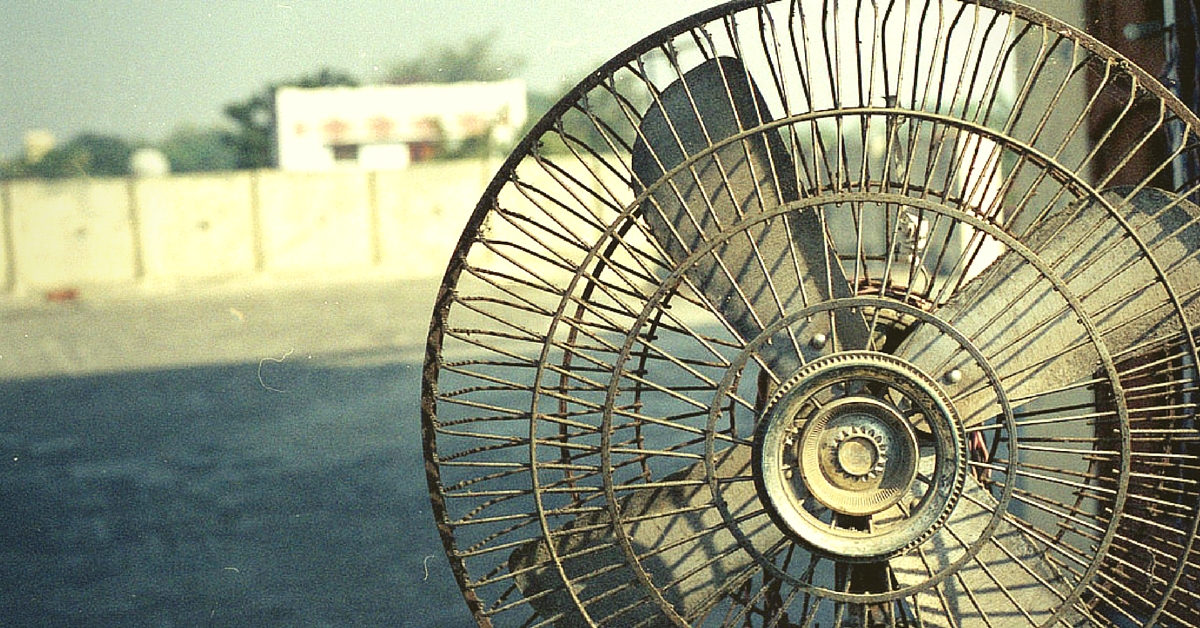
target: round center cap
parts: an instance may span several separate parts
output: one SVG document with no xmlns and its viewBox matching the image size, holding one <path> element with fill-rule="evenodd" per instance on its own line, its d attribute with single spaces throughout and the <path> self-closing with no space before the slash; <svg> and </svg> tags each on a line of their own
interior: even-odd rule
<svg viewBox="0 0 1200 628">
<path fill-rule="evenodd" d="M 845 472 L 854 476 L 865 477 L 874 469 L 880 458 L 879 452 L 874 441 L 863 437 L 854 437 L 843 441 L 837 448 L 836 453 L 838 463 Z"/>
<path fill-rule="evenodd" d="M 906 494 L 916 475 L 917 444 L 912 428 L 900 414 L 887 403 L 870 397 L 850 396 L 827 403 L 799 427 L 795 444 L 803 490 L 834 511 L 845 515 L 862 516 L 878 513 L 892 506 Z"/>
</svg>

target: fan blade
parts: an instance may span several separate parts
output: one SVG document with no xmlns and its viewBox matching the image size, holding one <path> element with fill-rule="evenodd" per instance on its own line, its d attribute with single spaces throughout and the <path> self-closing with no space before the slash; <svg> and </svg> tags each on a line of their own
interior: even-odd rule
<svg viewBox="0 0 1200 628">
<path fill-rule="evenodd" d="M 662 486 L 631 489 L 619 500 L 624 530 L 642 566 L 662 591 L 665 599 L 683 618 L 698 618 L 758 569 L 751 555 L 741 550 L 717 509 L 711 506 L 711 493 L 706 483 L 705 465 L 695 464 L 663 479 Z M 556 553 L 563 569 L 592 620 L 602 625 L 673 626 L 640 586 L 628 586 L 635 581 L 625 555 L 613 533 L 608 512 L 582 516 L 554 533 Z M 508 566 L 521 592 L 543 618 L 562 617 L 554 622 L 557 627 L 588 625 L 569 596 L 545 540 L 522 545 L 509 557 Z M 763 512 L 751 481 L 751 453 L 749 447 L 735 446 L 715 455 L 714 473 L 720 480 L 741 479 L 724 485 L 722 496 L 733 518 L 745 518 L 740 526 L 758 547 L 765 548 L 781 540 L 783 535 Z"/>
<path fill-rule="evenodd" d="M 973 479 L 968 479 L 962 496 L 944 524 L 922 544 L 920 552 L 910 552 L 890 560 L 892 574 L 900 587 L 919 585 L 963 556 L 964 541 L 981 543 L 977 553 L 934 591 L 924 591 L 914 596 L 915 612 L 922 620 L 922 625 L 937 628 L 977 624 L 1012 626 L 1043 626 L 1063 604 L 1063 599 L 1072 587 L 1062 578 L 1062 572 L 1045 559 L 1046 547 L 1013 522 L 1011 517 L 1002 518 L 989 539 L 979 539 L 996 509 L 997 501 Z M 1061 620 L 1068 625 L 1081 625 L 1076 614 L 1069 610 Z"/>
<path fill-rule="evenodd" d="M 1076 295 L 1117 362 L 1170 343 L 1178 345 L 1185 330 L 1151 261 L 1112 213 L 1122 217 L 1159 265 L 1190 321 L 1200 306 L 1200 260 L 1200 207 L 1162 190 L 1121 188 L 1108 191 L 1102 197 L 1113 209 L 1100 202 L 1079 202 L 1033 226 L 1022 241 L 1062 280 L 1064 291 Z M 1068 407 L 1085 395 L 1069 387 L 1094 379 L 1101 358 L 1075 312 L 1042 272 L 1017 252 L 1010 249 L 937 312 L 939 317 L 971 340 L 991 363 L 1009 399 L 1019 404 L 1036 399 L 1043 405 Z M 1013 513 L 1007 513 L 975 558 L 944 584 L 941 596 L 916 596 L 917 609 L 930 626 L 956 625 L 956 621 L 938 621 L 940 614 L 957 615 L 956 620 L 981 618 L 979 607 L 1004 624 L 1041 625 L 1058 609 L 1070 587 L 1044 557 L 1047 548 Z M 958 342 L 929 325 L 915 329 L 896 353 L 936 376 L 957 369 L 963 376 L 951 389 L 956 408 L 968 426 L 999 413 L 995 397 L 980 368 L 963 353 Z M 901 586 L 920 582 L 930 570 L 940 569 L 956 558 L 961 539 L 977 537 L 995 509 L 996 501 L 970 477 L 965 492 L 943 527 L 927 542 L 922 556 L 908 555 L 891 560 L 892 570 Z M 1096 437 L 1089 425 L 1079 422 L 1054 426 L 1057 437 L 1071 437 L 1087 443 Z M 1060 619 L 1075 626 L 1081 618 L 1070 612 Z M 1005 481 L 1021 483 L 1019 476 Z"/>
<path fill-rule="evenodd" d="M 1185 332 L 1166 287 L 1151 262 L 1152 256 L 1191 321 L 1200 313 L 1200 207 L 1178 196 L 1150 187 L 1129 195 L 1133 190 L 1122 188 L 1105 192 L 1103 197 L 1115 210 L 1100 202 L 1079 202 L 1033 226 L 1023 241 L 1062 281 L 1066 292 L 1075 295 L 1115 359 L 1125 359 L 1145 348 L 1180 341 Z M 1020 401 L 1066 388 L 1093 378 L 1102 361 L 1078 316 L 1043 272 L 1011 249 L 937 311 L 939 317 L 972 341 L 990 362 L 1010 399 Z M 937 377 L 955 370 L 962 376 L 952 391 L 959 414 L 969 426 L 999 411 L 982 369 L 969 358 L 956 341 L 928 324 L 913 331 L 896 353 Z M 1111 212 L 1123 217 L 1151 254 L 1147 256 Z"/>
<path fill-rule="evenodd" d="M 780 135 L 773 129 L 733 138 L 770 122 L 765 102 L 740 61 L 725 57 L 703 63 L 666 88 L 643 118 L 631 158 L 637 183 L 649 192 L 640 209 L 652 235 L 675 265 L 711 246 L 685 272 L 688 279 L 744 341 L 750 341 L 783 316 L 811 304 L 852 294 L 846 278 L 828 244 L 820 217 L 813 211 L 784 214 L 763 220 L 763 216 L 798 198 L 794 166 Z M 834 316 L 813 316 L 808 338 L 821 334 L 834 341 L 834 348 L 866 349 L 870 335 L 860 314 L 842 308 Z M 763 362 L 780 378 L 817 355 L 818 349 L 781 331 L 762 350 Z"/>
<path fill-rule="evenodd" d="M 770 218 L 743 228 L 737 224 L 778 208 L 797 197 L 793 164 L 777 132 L 768 132 L 722 143 L 765 122 L 766 106 L 739 60 L 721 57 L 702 64 L 665 89 L 643 117 L 631 158 L 638 191 L 649 191 L 640 208 L 650 233 L 672 262 L 679 265 L 708 246 L 685 275 L 736 333 L 748 342 L 789 311 L 835 296 L 849 296 L 849 287 L 838 265 L 832 259 L 820 222 L 814 213 Z M 679 486 L 625 492 L 617 505 L 628 523 L 624 528 L 635 551 L 648 556 L 640 562 L 679 614 L 696 618 L 755 571 L 753 560 L 727 531 L 704 482 L 706 466 L 696 463 L 663 479 Z M 584 516 L 556 531 L 556 550 L 564 572 L 593 621 L 623 624 L 671 624 L 648 599 L 641 587 L 628 587 L 633 580 L 624 551 L 616 543 L 607 513 Z M 557 627 L 586 624 L 567 592 L 546 540 L 521 546 L 508 560 L 518 587 L 542 617 L 560 616 Z M 759 512 L 754 543 L 772 544 L 782 537 L 760 506 L 752 481 L 726 483 L 721 495 L 735 516 Z M 762 362 L 782 379 L 814 350 L 781 334 L 762 351 Z M 815 316 L 813 333 L 822 333 L 847 347 L 866 347 L 867 332 L 861 316 L 844 314 L 835 321 Z M 738 446 L 717 456 L 715 471 L 720 478 L 752 478 L 750 449 Z"/>
</svg>

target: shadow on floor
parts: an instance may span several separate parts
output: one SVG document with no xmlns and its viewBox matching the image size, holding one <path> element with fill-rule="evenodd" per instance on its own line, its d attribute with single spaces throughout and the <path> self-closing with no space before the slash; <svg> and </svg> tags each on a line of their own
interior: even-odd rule
<svg viewBox="0 0 1200 628">
<path fill-rule="evenodd" d="M 421 451 L 419 423 L 419 365 L 406 364 L 333 365 L 298 359 L 290 361 L 0 383 L 0 614 L 9 626 L 147 626 L 473 626 L 448 569 L 429 511 Z"/>
</svg>

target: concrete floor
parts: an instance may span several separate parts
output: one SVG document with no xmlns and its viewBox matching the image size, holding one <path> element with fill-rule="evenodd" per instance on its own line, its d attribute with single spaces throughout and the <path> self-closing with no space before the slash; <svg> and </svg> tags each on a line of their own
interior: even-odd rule
<svg viewBox="0 0 1200 628">
<path fill-rule="evenodd" d="M 0 302 L 0 381 L 63 375 L 80 375 L 262 361 L 273 363 L 370 354 L 387 361 L 420 359 L 438 280 L 368 279 L 314 282 L 257 280 L 159 293 L 147 290 L 118 292 L 84 291 L 73 299 L 61 301 L 14 299 Z"/>
<path fill-rule="evenodd" d="M 419 358 L 436 283 L 357 282 L 316 286 L 243 286 L 147 300 L 136 295 L 62 303 L 9 303 L 0 313 L 0 621 L 7 626 L 471 626 L 443 555 L 428 507 L 419 432 Z"/>
</svg>

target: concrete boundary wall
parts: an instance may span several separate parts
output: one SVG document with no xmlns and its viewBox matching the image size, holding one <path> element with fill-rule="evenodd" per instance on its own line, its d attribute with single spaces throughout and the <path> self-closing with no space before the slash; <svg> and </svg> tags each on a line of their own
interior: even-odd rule
<svg viewBox="0 0 1200 628">
<path fill-rule="evenodd" d="M 274 171 L 237 172 L 136 179 L 13 180 L 0 183 L 0 279 L 7 294 L 41 295 L 61 291 L 147 286 L 172 287 L 256 277 L 305 277 L 339 273 L 381 273 L 404 278 L 427 278 L 441 275 L 460 233 L 499 162 L 462 161 L 418 164 L 399 171 L 340 171 L 320 173 L 290 173 Z"/>
<path fill-rule="evenodd" d="M 258 270 L 257 238 L 253 207 L 254 173 L 239 173 L 221 176 L 156 178 L 138 180 L 134 183 L 133 214 L 139 226 L 142 275 L 152 281 L 215 279 L 249 274 Z"/>
<path fill-rule="evenodd" d="M 5 226 L 11 230 L 11 249 L 5 251 L 11 290 L 22 287 L 66 288 L 73 285 L 129 283 L 143 274 L 139 243 L 139 230 L 131 205 L 132 182 L 124 179 L 87 180 L 76 179 L 67 181 L 17 181 L 6 184 Z"/>
</svg>

